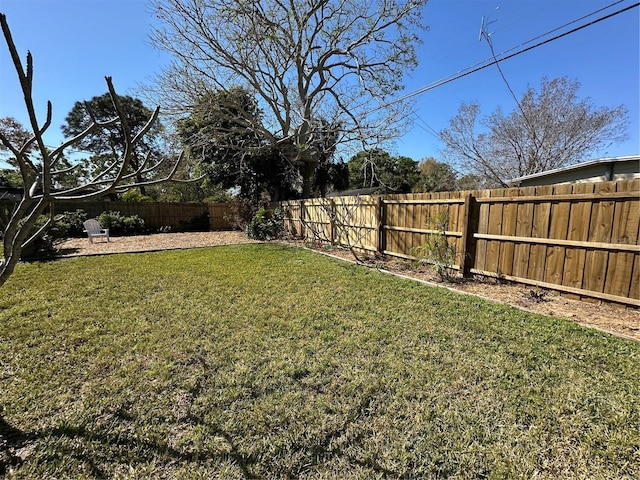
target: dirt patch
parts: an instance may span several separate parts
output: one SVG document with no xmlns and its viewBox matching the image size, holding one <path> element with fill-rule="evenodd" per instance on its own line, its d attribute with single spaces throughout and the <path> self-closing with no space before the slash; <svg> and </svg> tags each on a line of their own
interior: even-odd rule
<svg viewBox="0 0 640 480">
<path fill-rule="evenodd" d="M 556 292 L 535 287 L 479 277 L 468 280 L 451 282 L 442 282 L 434 269 L 427 266 L 421 266 L 417 270 L 413 262 L 371 254 L 365 255 L 359 254 L 360 262 L 366 266 L 457 291 L 472 294 L 493 301 L 508 304 L 527 311 L 568 319 L 577 323 L 613 334 L 640 341 L 640 309 L 623 305 L 587 299 L 580 300 L 567 297 Z M 350 261 L 356 260 L 349 250 L 338 248 L 326 248 L 314 248 L 321 253 Z"/>
<path fill-rule="evenodd" d="M 86 238 L 69 239 L 57 246 L 61 256 L 79 256 L 154 251 L 176 249 L 185 249 L 247 243 L 260 243 L 253 240 L 248 239 L 244 233 L 236 231 L 225 231 L 221 232 L 197 232 L 175 233 L 113 237 L 108 242 L 104 239 L 95 239 L 93 244 Z"/>
<path fill-rule="evenodd" d="M 426 267 L 414 268 L 410 262 L 376 255 L 360 255 L 362 263 L 367 266 L 458 291 L 476 295 L 490 300 L 508 304 L 529 311 L 568 319 L 577 323 L 640 341 L 640 309 L 603 302 L 594 302 L 577 300 L 563 296 L 556 292 L 478 277 L 471 281 L 448 283 L 441 282 L 433 269 Z M 194 248 L 247 243 L 260 243 L 249 239 L 241 232 L 192 232 L 188 233 L 171 233 L 111 238 L 109 242 L 97 238 L 92 245 L 86 238 L 67 240 L 58 247 L 62 256 L 97 255 L 106 254 Z M 329 250 L 318 247 L 317 251 L 345 260 L 354 261 L 353 255 L 347 250 L 335 248 Z M 301 243 L 287 243 L 291 245 L 306 246 Z"/>
</svg>

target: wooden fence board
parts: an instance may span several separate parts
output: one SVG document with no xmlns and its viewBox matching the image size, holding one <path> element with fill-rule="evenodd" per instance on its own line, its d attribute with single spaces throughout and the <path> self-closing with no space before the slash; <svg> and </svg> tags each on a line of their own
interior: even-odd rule
<svg viewBox="0 0 640 480">
<path fill-rule="evenodd" d="M 486 271 L 485 266 L 487 251 L 487 240 L 478 239 L 476 243 L 476 259 L 474 263 L 474 268 Z M 490 204 L 479 204 L 478 219 L 477 228 L 479 233 L 488 233 L 489 215 Z M 490 191 L 481 191 L 477 197 L 487 197 L 491 196 Z"/>
<path fill-rule="evenodd" d="M 411 249 L 410 241 L 408 239 L 411 234 L 405 231 L 399 231 L 399 239 L 398 252 L 407 252 L 408 255 L 410 255 Z M 405 230 L 408 226 L 408 219 L 410 216 L 410 211 L 414 208 L 414 204 L 409 203 L 404 208 L 400 208 L 399 213 L 399 220 L 398 225 Z M 408 198 L 406 199 L 410 201 L 412 199 Z"/>
<path fill-rule="evenodd" d="M 605 201 L 594 201 L 592 205 L 590 225 L 588 239 L 589 242 L 604 242 L 610 240 L 612 231 L 615 202 L 611 200 Z M 585 270 L 587 274 L 584 277 L 583 288 L 588 290 L 602 292 L 604 289 L 609 252 L 601 250 L 591 249 L 587 251 L 585 261 Z M 595 194 L 609 193 L 615 188 L 615 184 L 609 182 L 596 185 Z"/>
<path fill-rule="evenodd" d="M 399 232 L 395 231 L 387 231 L 387 243 L 386 250 L 393 252 L 400 252 L 399 245 Z M 390 204 L 387 208 L 387 219 L 388 225 L 393 226 L 398 226 L 398 213 L 400 210 L 400 205 L 396 204 Z"/>
<path fill-rule="evenodd" d="M 414 227 L 416 228 L 420 228 L 425 225 L 429 224 L 428 220 L 430 205 L 428 204 L 416 204 L 417 214 L 415 218 Z M 423 234 L 414 235 L 413 242 L 413 247 L 414 249 L 421 246 L 426 242 L 427 236 Z M 421 195 L 419 199 L 429 198 L 431 196 Z"/>
<path fill-rule="evenodd" d="M 517 205 L 516 236 L 526 237 L 530 237 L 533 226 L 533 218 L 534 204 L 530 203 L 518 203 Z M 513 268 L 514 276 L 519 277 L 526 277 L 529 263 L 530 244 L 522 242 L 514 245 L 514 253 Z M 521 194 L 526 194 L 526 190 L 520 189 Z"/>
<path fill-rule="evenodd" d="M 549 234 L 549 226 L 551 207 L 551 202 L 534 203 L 534 209 L 531 236 L 534 238 L 548 238 Z M 537 244 L 530 247 L 527 278 L 534 280 L 544 281 L 544 271 L 547 254 L 547 246 L 543 244 Z M 552 186 L 535 187 L 536 194 L 543 195 L 550 195 L 553 190 Z"/>
<path fill-rule="evenodd" d="M 502 230 L 503 214 L 503 203 L 488 203 L 488 221 L 487 234 L 491 235 L 500 234 Z M 484 264 L 484 270 L 491 271 L 498 271 L 499 265 L 500 249 L 502 241 L 487 241 L 486 250 L 486 258 Z M 504 190 L 500 189 L 491 191 L 491 196 L 504 196 Z"/>
<path fill-rule="evenodd" d="M 514 251 L 515 247 L 514 242 L 506 242 L 501 246 L 500 257 L 497 272 L 499 274 L 513 275 L 513 270 Z M 502 235 L 512 236 L 516 235 L 517 204 L 513 202 L 504 205 L 503 210 Z M 506 193 L 509 197 L 514 195 L 518 192 L 516 188 L 506 189 Z"/>
<path fill-rule="evenodd" d="M 632 290 L 631 285 L 633 272 L 634 260 L 637 254 L 625 252 L 615 252 L 610 254 L 606 274 L 604 292 L 608 294 L 626 296 Z"/>
<path fill-rule="evenodd" d="M 453 231 L 460 232 L 460 237 L 453 239 L 456 262 L 459 266 L 463 267 L 464 263 L 465 247 L 462 242 L 466 242 L 466 238 L 464 238 L 465 228 L 464 224 L 465 220 L 465 208 L 469 208 L 463 203 L 458 203 L 454 204 L 450 204 L 449 208 L 450 216 L 448 228 Z M 442 196 L 447 199 L 456 198 L 460 198 L 459 192 L 448 192 Z"/>
<path fill-rule="evenodd" d="M 418 204 L 415 204 L 406 209 L 407 215 L 406 222 L 406 226 L 412 229 L 419 227 L 419 218 L 420 210 L 422 205 Z M 407 234 L 407 242 L 406 251 L 412 252 L 415 247 L 419 245 L 421 240 L 421 235 L 418 233 L 412 232 Z M 412 200 L 416 199 L 416 194 L 411 194 L 406 196 Z"/>
<path fill-rule="evenodd" d="M 567 201 L 557 201 L 551 203 L 549 238 L 553 240 L 567 240 L 567 236 L 571 204 Z M 545 276 L 544 281 L 548 283 L 562 284 L 565 258 L 565 246 L 548 246 L 546 253 Z M 553 187 L 553 193 L 557 195 L 566 195 L 572 191 L 572 185 L 568 184 Z"/>
<path fill-rule="evenodd" d="M 640 180 L 632 181 L 632 186 L 639 196 L 634 199 L 627 199 L 616 201 L 616 215 L 614 219 L 613 232 L 614 238 L 610 239 L 614 243 L 622 243 L 639 244 L 638 234 L 638 230 L 640 219 Z"/>
<path fill-rule="evenodd" d="M 634 265 L 632 274 L 631 279 L 631 284 L 629 298 L 639 300 L 640 298 L 640 255 L 636 254 L 634 258 L 633 266 Z"/>
<path fill-rule="evenodd" d="M 472 227 L 471 222 L 473 205 L 471 194 L 465 194 L 464 199 L 464 203 L 461 208 L 460 223 L 458 226 L 461 232 L 461 237 L 459 243 L 459 248 L 457 251 L 457 261 L 461 268 L 461 272 L 463 276 L 468 276 L 471 263 L 470 258 L 472 256 L 471 247 L 471 229 Z"/>
<path fill-rule="evenodd" d="M 415 207 L 415 204 L 408 204 L 405 208 L 401 209 L 400 214 L 400 226 L 405 228 L 409 227 L 413 211 Z M 401 231 L 400 234 L 400 239 L 399 252 L 411 252 L 412 245 L 411 240 L 412 232 Z M 411 195 L 407 195 L 407 200 L 412 200 Z"/>
<path fill-rule="evenodd" d="M 612 224 L 611 242 L 637 245 L 640 231 L 640 201 L 629 199 L 615 201 L 614 216 Z M 604 289 L 605 293 L 617 295 L 624 295 L 633 290 L 632 283 L 635 254 L 627 252 L 610 253 Z M 640 192 L 640 180 L 636 180 L 630 186 L 633 191 Z"/>
<path fill-rule="evenodd" d="M 587 200 L 573 203 L 571 207 L 567 237 L 567 239 L 572 240 L 586 241 L 588 236 L 589 227 L 591 218 L 591 202 Z M 586 255 L 586 250 L 582 248 L 567 248 L 565 254 L 566 258 L 565 262 L 563 280 L 562 284 L 568 286 L 576 288 L 582 288 Z M 573 192 L 578 194 L 589 193 L 593 193 L 593 184 L 587 183 L 573 185 Z"/>
</svg>

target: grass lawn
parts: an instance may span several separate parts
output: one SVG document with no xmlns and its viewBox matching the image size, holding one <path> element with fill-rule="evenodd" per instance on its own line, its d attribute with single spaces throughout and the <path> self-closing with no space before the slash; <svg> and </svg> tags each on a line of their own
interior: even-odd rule
<svg viewBox="0 0 640 480">
<path fill-rule="evenodd" d="M 295 478 L 313 479 L 428 478 L 582 478 L 597 479 L 640 478 L 640 344 L 583 328 L 567 321 L 536 315 L 382 274 L 305 251 L 276 245 L 246 245 L 195 250 L 107 256 L 22 265 L 0 290 L 0 472 L 11 478 Z"/>
</svg>

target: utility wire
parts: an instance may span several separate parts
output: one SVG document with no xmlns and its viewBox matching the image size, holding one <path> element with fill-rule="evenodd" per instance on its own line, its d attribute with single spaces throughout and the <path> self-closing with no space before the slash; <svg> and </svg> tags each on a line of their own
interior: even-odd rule
<svg viewBox="0 0 640 480">
<path fill-rule="evenodd" d="M 517 51 L 502 58 L 494 58 L 488 63 L 484 63 L 475 68 L 471 67 L 455 75 L 444 78 L 408 94 L 385 103 L 367 112 L 368 115 L 379 110 L 421 94 L 477 72 L 494 65 L 512 58 L 544 45 L 596 24 L 632 9 L 640 6 L 640 2 L 632 5 L 602 17 L 596 19 L 588 23 L 579 26 L 570 30 Z M 558 27 L 550 32 L 552 32 L 564 27 Z M 546 36 L 549 32 L 535 38 Z M 506 51 L 510 51 L 518 47 L 514 47 Z M 565 25 L 569 25 L 576 22 L 574 21 Z M 531 41 L 520 44 L 523 45 Z"/>
<path fill-rule="evenodd" d="M 491 39 L 491 33 L 486 33 L 484 21 L 481 28 L 480 39 L 485 38 L 489 46 L 494 61 L 506 85 L 519 108 L 525 119 L 529 123 L 523 110 L 519 102 L 507 80 L 501 68 L 497 57 L 516 49 L 564 28 L 610 8 L 623 2 L 626 0 L 619 0 L 615 2 L 569 22 L 545 33 L 537 36 L 516 46 L 504 51 L 498 55 L 495 53 Z M 414 115 L 418 121 L 417 125 L 431 135 L 438 139 L 447 143 L 436 130 L 431 127 L 428 123 L 415 112 Z M 480 62 L 469 68 L 470 69 L 485 62 Z M 420 125 L 421 121 L 424 125 Z"/>
<path fill-rule="evenodd" d="M 518 48 L 533 42 L 539 39 L 547 36 L 555 32 L 563 29 L 571 25 L 576 23 L 610 8 L 621 3 L 623 3 L 627 0 L 617 0 L 617 1 L 599 9 L 589 13 L 546 32 L 502 52 L 497 56 L 501 56 Z"/>
</svg>

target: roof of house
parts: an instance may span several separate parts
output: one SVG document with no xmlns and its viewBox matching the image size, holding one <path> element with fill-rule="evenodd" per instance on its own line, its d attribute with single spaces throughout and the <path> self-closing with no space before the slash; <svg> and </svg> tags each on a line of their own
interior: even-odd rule
<svg viewBox="0 0 640 480">
<path fill-rule="evenodd" d="M 640 174 L 640 155 L 633 155 L 629 156 L 612 157 L 597 159 L 575 164 L 564 167 L 519 177 L 509 181 L 511 185 L 517 184 L 527 180 L 538 179 L 573 171 L 586 169 L 597 165 L 618 164 L 627 163 L 632 164 L 636 161 L 637 170 Z"/>
</svg>

